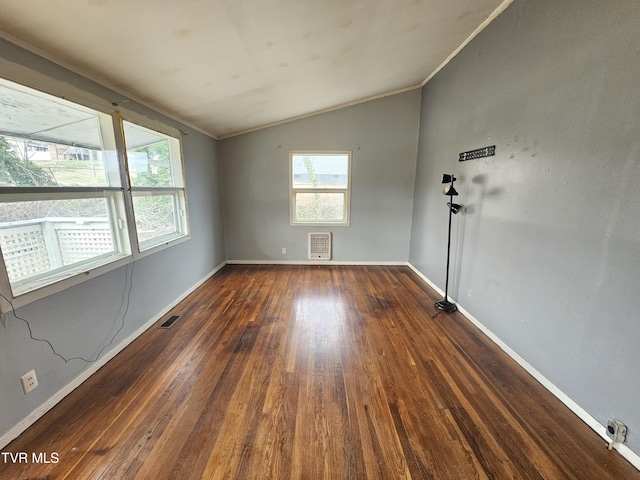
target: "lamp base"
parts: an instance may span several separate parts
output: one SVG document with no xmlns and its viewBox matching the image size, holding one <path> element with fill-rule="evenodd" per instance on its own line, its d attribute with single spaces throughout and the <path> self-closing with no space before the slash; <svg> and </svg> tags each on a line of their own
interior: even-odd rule
<svg viewBox="0 0 640 480">
<path fill-rule="evenodd" d="M 436 308 L 437 308 L 445 312 L 453 312 L 457 310 L 457 306 L 447 300 L 443 300 L 435 303 Z"/>
</svg>

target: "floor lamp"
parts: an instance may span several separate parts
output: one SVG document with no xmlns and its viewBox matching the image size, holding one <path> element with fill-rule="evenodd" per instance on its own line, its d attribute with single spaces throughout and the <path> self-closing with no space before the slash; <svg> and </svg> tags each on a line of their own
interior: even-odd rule
<svg viewBox="0 0 640 480">
<path fill-rule="evenodd" d="M 450 256 L 451 234 L 452 215 L 458 213 L 463 209 L 462 205 L 453 203 L 453 196 L 457 196 L 458 194 L 453 185 L 456 179 L 453 174 L 444 174 L 442 180 L 442 184 L 449 184 L 443 188 L 443 194 L 449 196 L 449 201 L 447 205 L 449 208 L 448 235 L 447 248 L 446 275 L 444 300 L 435 303 L 435 306 L 439 309 L 446 312 L 452 312 L 457 310 L 457 306 L 448 300 L 448 288 L 449 276 Z"/>
</svg>

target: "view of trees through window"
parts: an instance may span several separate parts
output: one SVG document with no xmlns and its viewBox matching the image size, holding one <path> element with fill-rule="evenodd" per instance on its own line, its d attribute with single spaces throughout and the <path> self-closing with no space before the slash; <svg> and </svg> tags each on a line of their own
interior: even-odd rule
<svg viewBox="0 0 640 480">
<path fill-rule="evenodd" d="M 102 153 L 86 149 L 77 149 L 85 152 L 71 154 L 67 153 L 72 147 L 57 144 L 38 142 L 12 137 L 0 136 L 0 187 L 40 187 L 105 185 L 104 167 L 100 158 Z M 105 217 L 105 207 L 96 203 L 94 199 L 68 199 L 43 202 L 36 201 L 28 202 L 0 202 L 0 222 L 8 222 L 50 217 Z M 78 159 L 83 155 L 85 159 Z"/>
<path fill-rule="evenodd" d="M 131 184 L 133 188 L 133 203 L 138 241 L 143 242 L 165 235 L 175 233 L 177 224 L 175 216 L 178 209 L 173 195 L 159 189 L 174 187 L 171 156 L 171 146 L 168 138 L 146 129 L 125 121 L 125 136 L 130 136 L 132 142 L 141 135 L 156 140 L 152 143 L 128 149 L 127 153 Z"/>
<path fill-rule="evenodd" d="M 154 144 L 136 148 L 129 151 L 129 165 L 135 164 L 135 167 L 130 169 L 132 177 L 131 180 L 133 186 L 158 187 L 167 187 L 172 186 L 172 183 L 169 142 L 165 140 Z"/>
<path fill-rule="evenodd" d="M 3 136 L 0 136 L 0 184 L 4 186 L 50 186 L 55 185 L 55 180 L 50 172 L 30 161 L 29 156 L 29 149 L 26 142 L 15 139 L 10 140 Z M 43 146 L 37 146 L 41 148 L 47 148 Z M 23 147 L 20 150 L 21 142 Z"/>
<path fill-rule="evenodd" d="M 102 152 L 57 144 L 40 142 L 0 135 L 0 186 L 15 187 L 93 186 L 106 184 Z M 68 199 L 43 202 L 0 202 L 0 223 L 51 217 L 83 218 L 92 217 L 106 217 L 105 208 L 93 199 Z M 131 178 L 132 185 L 148 187 L 168 187 L 172 185 L 169 143 L 165 140 L 154 144 L 136 148 L 128 152 L 132 159 Z M 135 198 L 136 224 L 141 233 L 140 240 L 175 231 L 173 200 L 171 196 L 146 195 Z"/>
</svg>

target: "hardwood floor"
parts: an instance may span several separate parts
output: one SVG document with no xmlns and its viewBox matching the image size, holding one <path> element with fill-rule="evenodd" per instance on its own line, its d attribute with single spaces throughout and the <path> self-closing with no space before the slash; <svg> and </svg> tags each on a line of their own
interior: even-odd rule
<svg viewBox="0 0 640 480">
<path fill-rule="evenodd" d="M 57 464 L 0 464 L 1 479 L 324 479 L 638 479 L 640 473 L 575 416 L 459 314 L 437 313 L 433 303 L 439 298 L 407 267 L 227 266 L 168 314 L 183 315 L 171 329 L 151 328 L 2 451 L 57 454 Z"/>
</svg>

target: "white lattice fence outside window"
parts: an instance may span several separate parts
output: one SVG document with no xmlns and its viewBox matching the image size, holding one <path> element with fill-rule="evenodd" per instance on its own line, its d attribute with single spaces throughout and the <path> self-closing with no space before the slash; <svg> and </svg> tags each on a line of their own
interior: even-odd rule
<svg viewBox="0 0 640 480">
<path fill-rule="evenodd" d="M 43 232 L 42 225 L 39 221 L 38 223 L 21 226 L 0 229 L 0 246 L 4 254 L 6 269 L 10 279 L 15 280 L 32 276 L 47 271 L 51 269 Z"/>
<path fill-rule="evenodd" d="M 109 226 L 107 222 L 102 222 L 101 224 L 93 223 L 80 225 L 68 223 L 54 224 L 61 257 L 62 265 L 68 265 L 88 259 L 104 253 L 108 253 L 114 250 Z"/>
<path fill-rule="evenodd" d="M 107 219 L 53 219 L 45 218 L 19 222 L 0 224 L 0 246 L 3 252 L 8 275 L 12 282 L 37 275 L 57 268 L 86 260 L 114 250 L 110 227 Z"/>
</svg>

